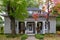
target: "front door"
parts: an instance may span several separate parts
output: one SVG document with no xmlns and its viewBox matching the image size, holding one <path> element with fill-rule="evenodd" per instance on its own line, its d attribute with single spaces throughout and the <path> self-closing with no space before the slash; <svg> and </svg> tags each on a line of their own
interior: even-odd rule
<svg viewBox="0 0 60 40">
<path fill-rule="evenodd" d="M 34 24 L 36 23 L 32 22 L 27 22 L 27 27 L 26 28 L 27 34 L 31 34 L 35 33 L 35 25 Z"/>
</svg>

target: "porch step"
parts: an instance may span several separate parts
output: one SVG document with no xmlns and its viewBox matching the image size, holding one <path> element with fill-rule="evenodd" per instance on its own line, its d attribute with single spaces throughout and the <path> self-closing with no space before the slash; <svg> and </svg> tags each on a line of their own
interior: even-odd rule
<svg viewBox="0 0 60 40">
<path fill-rule="evenodd" d="M 34 36 L 36 34 L 26 34 L 29 36 Z"/>
</svg>

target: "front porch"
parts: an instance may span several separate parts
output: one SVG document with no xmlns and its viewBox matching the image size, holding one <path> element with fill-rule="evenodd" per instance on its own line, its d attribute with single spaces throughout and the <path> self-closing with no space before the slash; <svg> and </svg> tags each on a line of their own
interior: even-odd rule
<svg viewBox="0 0 60 40">
<path fill-rule="evenodd" d="M 22 33 L 30 35 L 33 34 L 33 35 L 36 34 L 45 34 L 45 21 L 30 21 L 32 22 L 28 21 L 23 21 L 25 22 L 18 22 L 18 26 L 19 24 L 18 29 L 18 33 L 22 34 Z"/>
</svg>

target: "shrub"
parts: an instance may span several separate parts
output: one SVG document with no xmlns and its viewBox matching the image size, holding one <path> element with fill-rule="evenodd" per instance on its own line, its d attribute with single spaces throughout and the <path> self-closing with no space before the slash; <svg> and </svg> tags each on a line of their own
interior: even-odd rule
<svg viewBox="0 0 60 40">
<path fill-rule="evenodd" d="M 60 26 L 57 26 L 56 29 L 56 31 L 60 31 Z"/>
<path fill-rule="evenodd" d="M 0 34 L 3 34 L 4 32 L 4 27 L 0 27 Z"/>
<path fill-rule="evenodd" d="M 27 39 L 28 35 L 24 34 L 21 36 L 21 40 L 23 40 Z"/>
<path fill-rule="evenodd" d="M 43 39 L 44 37 L 44 35 L 42 34 L 37 34 L 34 36 L 38 39 Z"/>
</svg>

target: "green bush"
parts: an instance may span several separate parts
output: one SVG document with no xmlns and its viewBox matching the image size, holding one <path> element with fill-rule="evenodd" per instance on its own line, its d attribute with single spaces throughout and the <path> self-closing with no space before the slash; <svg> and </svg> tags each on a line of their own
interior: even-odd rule
<svg viewBox="0 0 60 40">
<path fill-rule="evenodd" d="M 21 40 L 24 40 L 28 38 L 28 35 L 24 34 L 21 36 Z"/>
<path fill-rule="evenodd" d="M 0 33 L 4 33 L 4 27 L 0 27 Z"/>
<path fill-rule="evenodd" d="M 42 34 L 37 34 L 34 36 L 38 39 L 43 39 L 44 37 L 44 35 Z"/>
<path fill-rule="evenodd" d="M 60 26 L 57 26 L 56 29 L 56 31 L 60 31 Z"/>
</svg>

